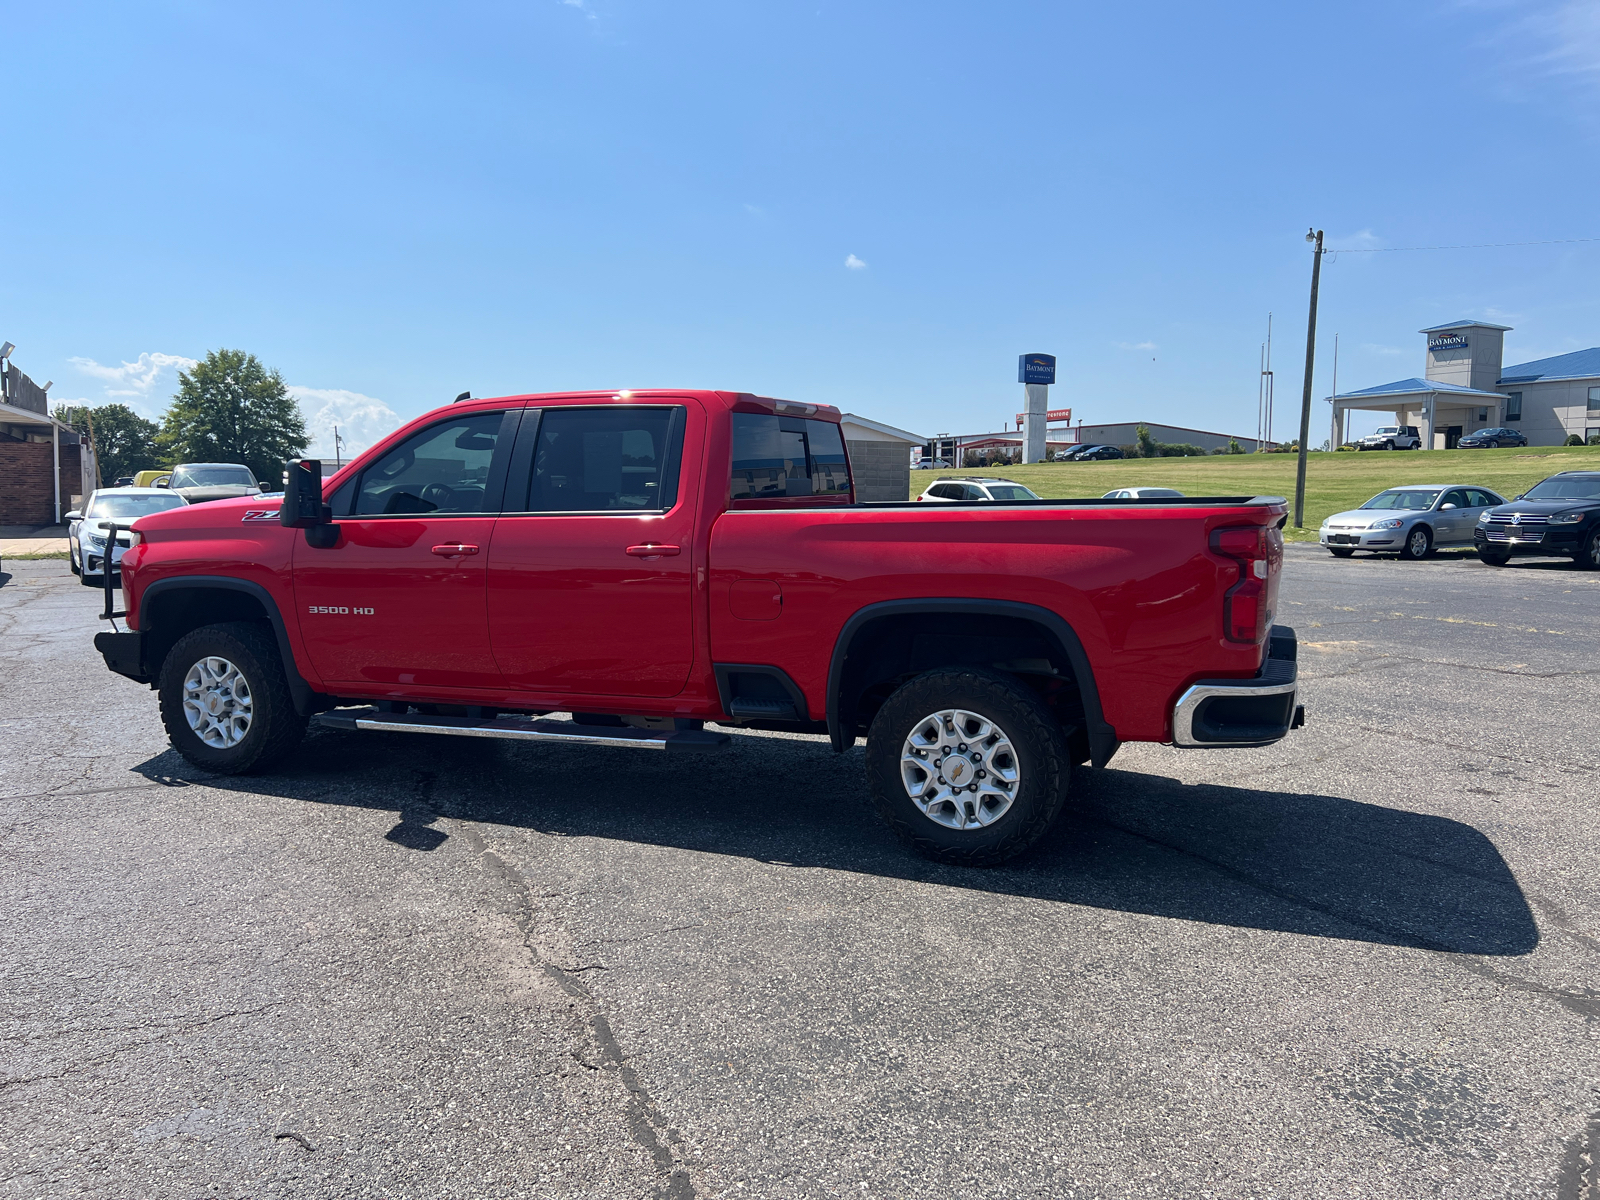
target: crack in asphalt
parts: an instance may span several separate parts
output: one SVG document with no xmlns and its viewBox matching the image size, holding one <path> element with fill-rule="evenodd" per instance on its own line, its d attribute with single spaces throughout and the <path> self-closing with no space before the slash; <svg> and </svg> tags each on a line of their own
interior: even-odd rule
<svg viewBox="0 0 1600 1200">
<path fill-rule="evenodd" d="M 241 1016 L 256 1016 L 276 1008 L 285 1007 L 288 1002 L 281 1001 L 246 1010 L 231 1010 L 188 1025 L 166 1030 L 157 1037 L 144 1039 L 95 1055 L 67 1066 L 59 1071 L 34 1076 L 0 1079 L 0 1090 L 41 1082 L 58 1080 L 88 1067 L 95 1066 L 131 1052 L 167 1041 L 176 1036 L 201 1030 L 219 1022 Z"/>
<path fill-rule="evenodd" d="M 661 1200 L 696 1200 L 698 1194 L 686 1166 L 673 1151 L 671 1144 L 678 1140 L 626 1058 L 597 997 L 576 977 L 579 971 L 594 968 L 565 968 L 545 957 L 534 944 L 534 898 L 523 874 L 488 846 L 480 833 L 469 826 L 461 828 L 461 835 L 477 850 L 487 869 L 511 887 L 518 901 L 514 916 L 526 950 L 534 964 L 579 1006 L 597 1052 L 598 1062 L 592 1062 L 575 1049 L 571 1055 L 581 1066 L 592 1071 L 602 1070 L 614 1073 L 624 1089 L 627 1123 L 634 1140 L 650 1155 L 663 1182 L 657 1194 Z"/>
</svg>

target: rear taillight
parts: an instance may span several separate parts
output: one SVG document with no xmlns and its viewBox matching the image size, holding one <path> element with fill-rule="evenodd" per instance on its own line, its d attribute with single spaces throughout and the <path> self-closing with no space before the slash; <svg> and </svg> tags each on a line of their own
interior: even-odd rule
<svg viewBox="0 0 1600 1200">
<path fill-rule="evenodd" d="M 1213 552 L 1239 563 L 1240 579 L 1225 592 L 1223 618 L 1225 635 L 1228 640 L 1243 643 L 1259 643 L 1265 636 L 1272 619 L 1270 584 L 1271 569 L 1281 558 L 1281 537 L 1275 528 L 1251 526 L 1223 528 L 1213 531 L 1210 542 Z"/>
</svg>

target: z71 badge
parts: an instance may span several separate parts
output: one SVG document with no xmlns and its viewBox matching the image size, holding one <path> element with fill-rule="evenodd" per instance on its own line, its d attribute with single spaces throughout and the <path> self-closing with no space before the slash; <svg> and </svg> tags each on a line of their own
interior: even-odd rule
<svg viewBox="0 0 1600 1200">
<path fill-rule="evenodd" d="M 278 521 L 280 515 L 279 510 L 246 510 L 241 519 L 242 523 L 262 521 Z"/>
</svg>

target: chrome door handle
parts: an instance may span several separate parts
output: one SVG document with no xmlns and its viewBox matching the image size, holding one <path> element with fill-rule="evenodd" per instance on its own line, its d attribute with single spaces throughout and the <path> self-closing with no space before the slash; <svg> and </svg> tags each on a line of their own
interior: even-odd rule
<svg viewBox="0 0 1600 1200">
<path fill-rule="evenodd" d="M 477 555 L 479 551 L 478 545 L 457 543 L 436 545 L 431 548 L 431 553 L 443 557 L 452 558 Z"/>
<path fill-rule="evenodd" d="M 681 552 L 681 547 L 677 545 L 663 544 L 645 544 L 626 547 L 626 553 L 631 556 L 642 558 L 651 558 L 665 556 L 678 556 Z"/>
</svg>

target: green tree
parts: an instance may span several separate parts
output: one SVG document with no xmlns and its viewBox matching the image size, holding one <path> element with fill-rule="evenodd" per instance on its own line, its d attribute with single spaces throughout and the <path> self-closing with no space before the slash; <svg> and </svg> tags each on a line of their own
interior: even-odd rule
<svg viewBox="0 0 1600 1200">
<path fill-rule="evenodd" d="M 303 453 L 308 442 L 303 420 L 278 371 L 268 371 L 254 356 L 238 350 L 213 350 L 190 371 L 179 375 L 179 389 L 166 413 L 160 436 L 161 447 L 169 463 L 208 461 L 242 463 L 270 487 L 276 487 L 285 462 Z"/>
<path fill-rule="evenodd" d="M 1159 455 L 1158 445 L 1154 440 L 1147 426 L 1140 424 L 1136 429 L 1138 456 L 1142 458 L 1153 458 Z"/>
<path fill-rule="evenodd" d="M 92 441 L 103 485 L 110 486 L 118 478 L 158 466 L 157 439 L 160 431 L 157 424 L 142 417 L 124 404 L 110 403 L 91 408 L 86 406 L 62 405 L 56 407 L 53 414 L 84 437 Z"/>
</svg>

